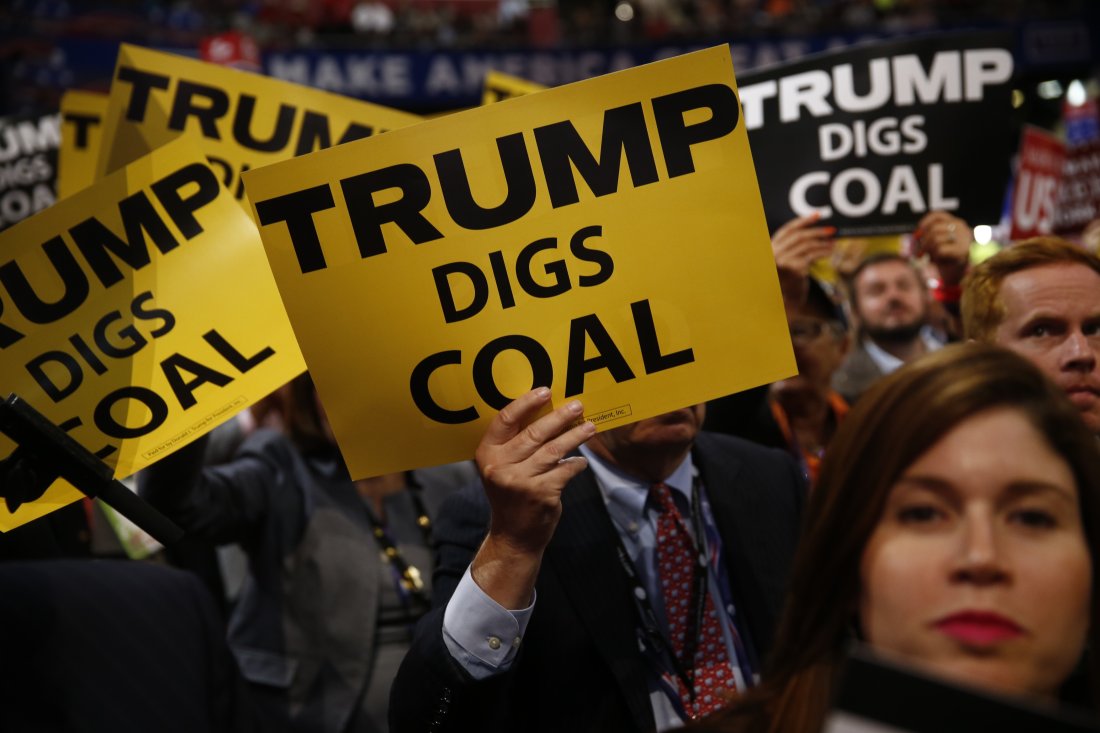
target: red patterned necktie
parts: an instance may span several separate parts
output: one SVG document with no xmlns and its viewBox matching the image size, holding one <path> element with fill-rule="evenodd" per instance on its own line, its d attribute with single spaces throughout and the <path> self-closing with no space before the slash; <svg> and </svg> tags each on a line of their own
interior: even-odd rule
<svg viewBox="0 0 1100 733">
<path fill-rule="evenodd" d="M 715 606 L 710 594 L 706 594 L 701 629 L 697 630 L 698 640 L 693 661 L 684 660 L 685 637 L 693 612 L 695 567 L 698 560 L 696 550 L 666 483 L 653 484 L 651 493 L 658 512 L 656 555 L 659 579 L 669 627 L 669 637 L 674 654 L 689 671 L 694 684 L 694 701 L 680 676 L 676 675 L 675 680 L 684 709 L 691 718 L 702 717 L 722 707 L 735 689 L 735 681 Z"/>
</svg>

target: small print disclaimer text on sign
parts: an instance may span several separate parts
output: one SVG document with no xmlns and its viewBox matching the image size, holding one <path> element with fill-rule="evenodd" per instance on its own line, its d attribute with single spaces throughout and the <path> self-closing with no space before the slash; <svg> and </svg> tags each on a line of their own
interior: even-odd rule
<svg viewBox="0 0 1100 733">
<path fill-rule="evenodd" d="M 598 425 L 604 423 L 613 422 L 631 416 L 632 412 L 630 405 L 617 406 L 585 417 L 586 420 Z"/>
<path fill-rule="evenodd" d="M 247 403 L 247 397 L 240 396 L 202 419 L 189 428 L 167 440 L 163 444 L 143 453 L 143 457 L 150 459 L 169 450 L 178 443 L 197 431 L 202 429 L 212 422 L 218 419 L 228 411 L 240 411 Z"/>
</svg>

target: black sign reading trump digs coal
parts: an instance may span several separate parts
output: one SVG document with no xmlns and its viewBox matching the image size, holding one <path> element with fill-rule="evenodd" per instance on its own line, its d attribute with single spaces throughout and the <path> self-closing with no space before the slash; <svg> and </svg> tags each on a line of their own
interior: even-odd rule
<svg viewBox="0 0 1100 733">
<path fill-rule="evenodd" d="M 934 210 L 947 210 L 973 223 L 998 221 L 1013 143 L 1009 121 L 1013 58 L 1001 34 L 960 34 L 869 45 L 837 53 L 824 54 L 739 77 L 742 104 L 769 227 L 773 230 L 792 218 L 816 212 L 845 235 L 893 233 L 910 230 L 925 213 Z"/>
</svg>

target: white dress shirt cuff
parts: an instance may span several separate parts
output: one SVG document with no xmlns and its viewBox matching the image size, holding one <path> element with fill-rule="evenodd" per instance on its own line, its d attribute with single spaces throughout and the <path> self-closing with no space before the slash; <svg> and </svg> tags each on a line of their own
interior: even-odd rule
<svg viewBox="0 0 1100 733">
<path fill-rule="evenodd" d="M 451 656 L 475 679 L 484 679 L 508 670 L 517 653 L 535 604 L 535 600 L 525 609 L 510 611 L 494 601 L 473 580 L 470 569 L 467 568 L 445 610 L 443 621 L 443 638 Z"/>
</svg>

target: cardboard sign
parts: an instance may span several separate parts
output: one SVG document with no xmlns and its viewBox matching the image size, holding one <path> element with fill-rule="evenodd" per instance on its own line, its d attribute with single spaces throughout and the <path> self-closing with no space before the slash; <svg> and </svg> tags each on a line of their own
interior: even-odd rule
<svg viewBox="0 0 1100 733">
<path fill-rule="evenodd" d="M 483 106 L 507 99 L 532 93 L 546 89 L 546 86 L 497 71 L 490 71 L 485 75 L 482 102 Z"/>
<path fill-rule="evenodd" d="M 1052 233 L 1055 224 L 1056 208 L 1065 155 L 1065 146 L 1057 137 L 1038 128 L 1029 126 L 1024 129 L 1021 140 L 1018 167 L 1012 198 L 1010 239 L 1016 240 Z"/>
<path fill-rule="evenodd" d="M 1079 234 L 1087 224 L 1100 216 L 1100 141 L 1094 141 L 1069 147 L 1067 151 L 1059 190 L 1055 230 L 1062 234 Z"/>
<path fill-rule="evenodd" d="M 77 91 L 67 91 L 62 96 L 60 104 L 61 120 L 61 144 L 59 152 L 58 197 L 65 198 L 90 185 L 96 180 L 96 168 L 103 136 L 103 125 L 109 97 L 105 94 Z"/>
<path fill-rule="evenodd" d="M 1009 113 L 1013 59 L 1007 36 L 967 33 L 876 44 L 818 56 L 740 76 L 741 96 L 769 225 L 773 230 L 796 217 L 816 212 L 843 237 L 911 231 L 924 214 L 933 210 L 949 211 L 973 223 L 998 222 L 1014 143 L 1006 120 Z"/>
<path fill-rule="evenodd" d="M 303 371 L 304 366 L 255 227 L 190 141 L 182 140 L 166 146 L 0 235 L 0 368 L 5 392 L 15 392 L 115 469 L 122 478 L 195 439 Z M 0 507 L 0 531 L 12 528 L 81 497 L 71 486 L 55 486 L 38 502 L 22 506 L 14 515 Z M 10 452 L 11 444 L 4 444 L 0 456 Z"/>
<path fill-rule="evenodd" d="M 796 370 L 727 47 L 721 47 L 483 107 L 246 173 L 245 182 L 281 293 L 350 471 L 356 478 L 470 457 L 493 414 L 534 385 L 550 385 L 555 401 L 582 398 L 587 417 L 606 429 L 791 375 Z"/>
<path fill-rule="evenodd" d="M 57 155 L 60 142 L 58 114 L 10 117 L 0 124 L 0 230 L 4 230 L 16 223 L 52 205 L 56 200 Z"/>
<path fill-rule="evenodd" d="M 106 117 L 103 149 L 96 169 L 99 176 L 111 171 L 186 133 L 199 136 L 210 163 L 219 171 L 222 182 L 240 200 L 244 195 L 239 173 L 310 152 L 422 121 L 418 116 L 287 82 L 179 56 L 121 44 Z"/>
</svg>

